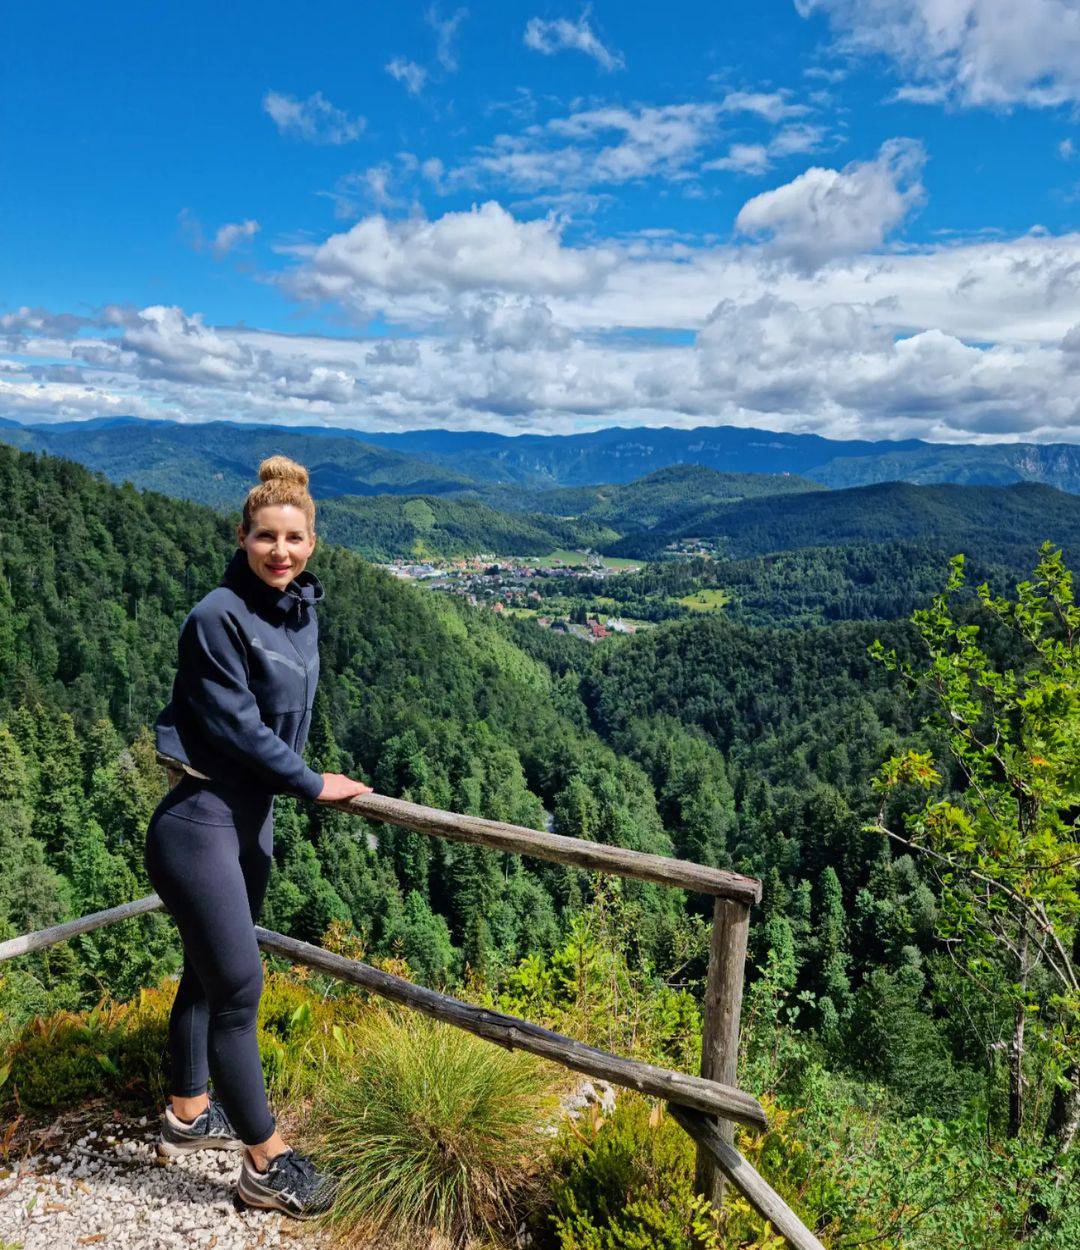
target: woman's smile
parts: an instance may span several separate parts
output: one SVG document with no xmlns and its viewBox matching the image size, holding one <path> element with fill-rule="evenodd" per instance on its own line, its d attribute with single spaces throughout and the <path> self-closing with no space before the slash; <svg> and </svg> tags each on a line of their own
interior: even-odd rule
<svg viewBox="0 0 1080 1250">
<path fill-rule="evenodd" d="M 237 537 L 246 550 L 250 567 L 263 581 L 281 591 L 302 572 L 314 547 L 315 539 L 302 510 L 294 505 L 281 505 L 265 505 L 258 509 L 250 531 L 245 535 L 241 528 Z"/>
</svg>

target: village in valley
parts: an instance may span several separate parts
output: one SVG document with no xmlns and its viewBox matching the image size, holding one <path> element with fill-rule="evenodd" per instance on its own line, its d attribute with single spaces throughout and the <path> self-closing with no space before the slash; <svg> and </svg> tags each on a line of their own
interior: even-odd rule
<svg viewBox="0 0 1080 1250">
<path fill-rule="evenodd" d="M 614 634 L 630 634 L 652 623 L 611 614 L 587 612 L 581 604 L 568 603 L 562 595 L 556 600 L 541 592 L 553 578 L 604 579 L 641 571 L 643 562 L 605 557 L 595 552 L 561 550 L 545 556 L 518 556 L 481 553 L 466 556 L 420 560 L 398 559 L 380 566 L 399 579 L 413 581 L 429 589 L 464 597 L 472 605 L 488 605 L 493 612 L 534 617 L 539 626 L 568 633 L 593 643 Z"/>
</svg>

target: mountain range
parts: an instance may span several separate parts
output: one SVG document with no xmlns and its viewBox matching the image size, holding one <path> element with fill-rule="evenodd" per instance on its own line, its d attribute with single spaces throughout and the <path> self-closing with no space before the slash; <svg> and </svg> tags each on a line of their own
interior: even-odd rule
<svg viewBox="0 0 1080 1250">
<path fill-rule="evenodd" d="M 674 464 L 694 464 L 729 473 L 795 474 L 832 489 L 897 480 L 920 484 L 1004 485 L 1031 480 L 1080 494 L 1080 444 L 938 444 L 919 441 L 832 440 L 813 434 L 795 434 L 722 426 L 689 429 L 613 427 L 586 434 L 509 436 L 491 433 L 436 430 L 377 432 L 319 427 L 283 427 L 221 421 L 199 424 L 122 417 L 30 425 L 0 418 L 0 439 L 26 450 L 47 451 L 104 471 L 111 478 L 209 503 L 233 499 L 268 446 L 311 465 L 313 491 L 319 496 L 383 493 L 445 493 L 493 484 L 541 489 L 628 482 Z"/>
</svg>

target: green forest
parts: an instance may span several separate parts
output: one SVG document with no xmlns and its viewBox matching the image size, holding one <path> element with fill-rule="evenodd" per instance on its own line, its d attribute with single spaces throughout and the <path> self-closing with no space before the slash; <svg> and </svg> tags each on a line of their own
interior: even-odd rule
<svg viewBox="0 0 1080 1250">
<path fill-rule="evenodd" d="M 705 504 L 685 532 L 714 516 L 733 548 L 728 562 L 674 562 L 575 589 L 585 601 L 603 594 L 656 627 L 595 646 L 401 583 L 367 562 L 419 529 L 468 551 L 492 520 L 478 501 L 429 501 L 430 516 L 355 499 L 319 504 L 334 540 L 320 542 L 310 565 L 328 591 L 319 615 L 322 668 L 307 761 L 418 803 L 737 870 L 761 878 L 765 895 L 752 917 L 740 1084 L 767 1104 L 775 1127 L 744 1150 L 831 1250 L 871 1244 L 890 1250 L 1080 1248 L 1077 821 L 1080 816 L 1080 616 L 1070 594 L 1080 506 L 1046 486 L 807 490 L 794 479 L 784 496 Z M 192 605 L 217 584 L 234 542 L 235 515 L 108 480 L 72 461 L 0 445 L 4 519 L 0 574 L 0 940 L 149 894 L 142 863 L 144 828 L 165 787 L 150 729 L 171 688 L 179 626 Z M 286 798 L 278 800 L 274 871 L 260 924 L 307 941 L 361 951 L 425 984 L 612 1042 L 612 986 L 634 1027 L 614 1040 L 643 1058 L 694 1071 L 708 939 L 709 899 L 433 839 Z M 534 1213 L 537 1245 L 555 1250 L 688 1250 L 693 1243 L 692 1159 L 681 1131 L 632 1095 L 585 1140 L 559 1144 L 547 1204 Z M 0 964 L 0 1124 L 16 1109 L 65 1105 L 86 1090 L 85 1063 L 45 1057 L 42 1020 L 90 1011 L 102 996 L 128 1004 L 180 968 L 176 930 L 160 911 Z M 709 1234 L 716 1248 L 778 1245 L 736 1201 Z M 146 1060 L 104 1038 L 92 1075 L 131 1092 Z M 732 611 L 702 614 L 661 607 L 691 589 L 721 584 L 735 591 Z M 576 500 L 593 536 L 626 522 L 603 493 Z M 569 541 L 553 514 L 511 517 Z M 671 538 L 669 500 L 659 499 L 652 534 Z M 292 1062 L 286 1033 L 273 1043 Z"/>
</svg>

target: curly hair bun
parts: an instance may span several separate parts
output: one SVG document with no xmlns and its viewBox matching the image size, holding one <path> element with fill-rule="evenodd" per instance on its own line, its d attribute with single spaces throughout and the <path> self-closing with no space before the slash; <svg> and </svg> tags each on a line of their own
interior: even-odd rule
<svg viewBox="0 0 1080 1250">
<path fill-rule="evenodd" d="M 283 455 L 274 455 L 265 459 L 260 463 L 258 471 L 259 477 L 262 482 L 278 481 L 293 483 L 301 487 L 306 487 L 309 480 L 308 470 L 300 464 Z"/>
</svg>

